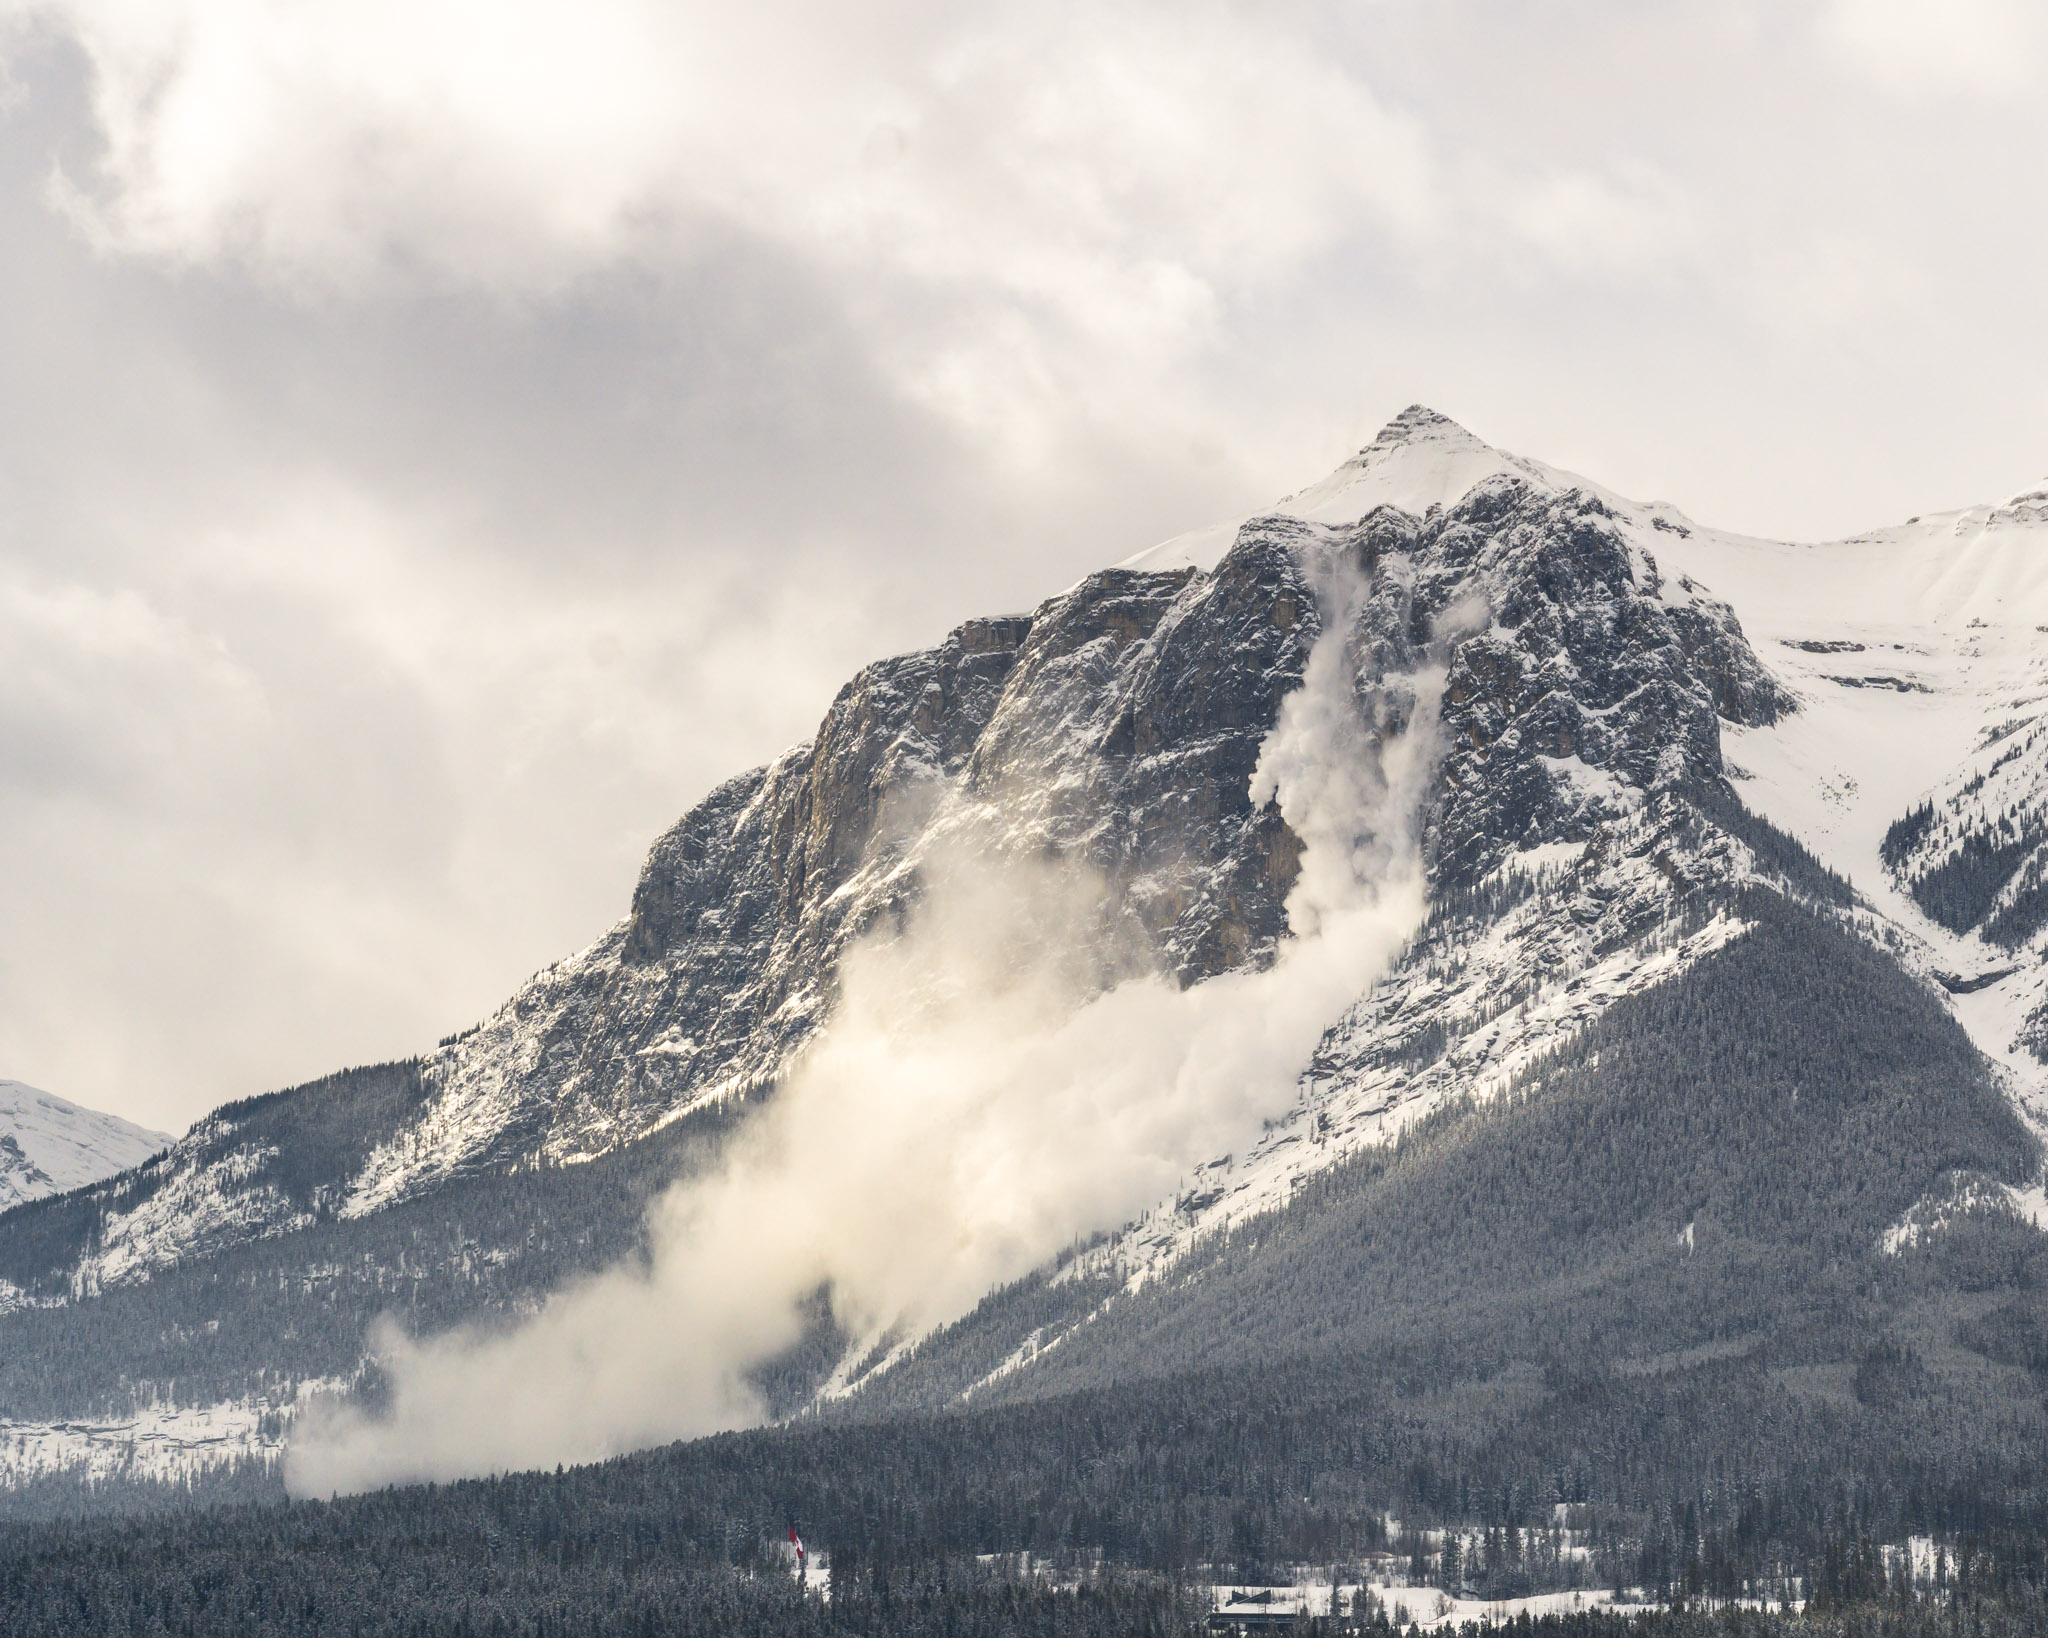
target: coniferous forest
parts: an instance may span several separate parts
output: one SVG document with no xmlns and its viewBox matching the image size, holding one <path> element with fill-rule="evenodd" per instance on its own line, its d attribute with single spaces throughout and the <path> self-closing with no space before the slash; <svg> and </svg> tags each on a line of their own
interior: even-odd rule
<svg viewBox="0 0 2048 1638">
<path fill-rule="evenodd" d="M 1778 1393 L 1751 1360 L 1728 1359 L 1658 1377 L 1500 1384 L 1490 1410 L 1470 1385 L 1421 1391 L 1384 1360 L 1335 1355 L 1279 1366 L 1196 1373 L 979 1411 L 771 1429 L 715 1437 L 579 1469 L 393 1490 L 343 1501 L 192 1506 L 132 1519 L 67 1517 L 0 1527 L 0 1629 L 12 1634 L 299 1633 L 1137 1633 L 1187 1630 L 1206 1620 L 1209 1582 L 1284 1583 L 1306 1570 L 1343 1585 L 1371 1567 L 1482 1599 L 1608 1587 L 1676 1614 L 1562 1619 L 1531 1630 L 1560 1632 L 2020 1633 L 2048 1618 L 2048 1454 L 2036 1439 L 1962 1470 L 1922 1446 L 1896 1358 L 1865 1361 L 1852 1410 Z M 794 1524 L 825 1565 L 805 1596 L 780 1545 Z M 1799 1619 L 1729 1608 L 1803 1601 Z"/>
</svg>

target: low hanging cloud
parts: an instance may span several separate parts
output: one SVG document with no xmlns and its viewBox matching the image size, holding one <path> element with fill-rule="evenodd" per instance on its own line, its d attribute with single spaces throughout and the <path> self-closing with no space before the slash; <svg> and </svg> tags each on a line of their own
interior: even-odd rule
<svg viewBox="0 0 2048 1638">
<path fill-rule="evenodd" d="M 1362 708 L 1348 645 L 1360 589 L 1348 574 L 1325 588 L 1326 628 L 1263 750 L 1250 796 L 1276 802 L 1306 849 L 1287 905 L 1292 934 L 1267 972 L 1233 972 L 1184 990 L 1156 973 L 1135 973 L 1092 995 L 1084 930 L 1100 921 L 1102 886 L 1078 872 L 992 863 L 984 854 L 925 860 L 928 891 L 906 933 L 860 946 L 843 963 L 841 1006 L 825 1033 L 714 1177 L 677 1186 L 652 1213 L 650 1258 L 560 1293 L 534 1319 L 503 1335 L 458 1332 L 419 1342 L 388 1330 L 379 1341 L 390 1392 L 381 1411 L 331 1410 L 304 1420 L 286 1470 L 295 1493 L 323 1495 L 390 1483 L 577 1461 L 760 1420 L 748 1373 L 799 1339 L 804 1298 L 826 1286 L 841 1324 L 861 1338 L 921 1334 L 966 1312 L 987 1289 L 1023 1274 L 1077 1236 L 1118 1223 L 1170 1191 L 1191 1166 L 1241 1145 L 1294 1101 L 1297 1079 L 1324 1029 L 1385 970 L 1419 922 L 1424 906 L 1416 820 L 1433 760 L 1440 669 L 1380 684 L 1377 730 Z"/>
<path fill-rule="evenodd" d="M 1820 18 L 1821 39 L 1842 62 L 1887 90 L 1908 97 L 1957 94 L 1967 96 L 2038 91 L 2044 47 L 2048 47 L 2048 25 L 2033 0 L 1830 0 Z"/>
<path fill-rule="evenodd" d="M 579 281 L 621 267 L 673 268 L 720 254 L 735 235 L 770 245 L 830 278 L 901 392 L 1022 461 L 1044 460 L 1084 380 L 1089 395 L 1171 423 L 1181 412 L 1158 380 L 1215 339 L 1233 300 L 1296 278 L 1302 264 L 1361 230 L 1409 241 L 1430 233 L 1441 195 L 1421 129 L 1332 59 L 1310 32 L 1217 1 L 993 10 L 949 0 L 907 0 L 856 9 L 796 0 L 738 8 L 661 0 L 362 0 L 0 0 L 0 9 L 69 38 L 88 64 L 98 154 L 57 170 L 53 197 L 103 252 L 166 266 L 244 271 L 291 298 L 323 303 L 422 287 L 478 291 L 513 305 L 572 297 Z"/>
<path fill-rule="evenodd" d="M 1289 266 L 1363 210 L 1383 223 L 1419 228 L 1431 212 L 1429 164 L 1418 132 L 1302 35 L 1224 5 L 1049 8 L 1007 15 L 943 0 L 903 0 L 854 12 L 809 0 L 769 0 L 748 9 L 646 0 L 411 0 L 152 0 L 11 0 L 7 9 L 71 37 L 89 62 L 102 151 L 93 167 L 61 181 L 76 217 L 110 249 L 175 262 L 238 261 L 277 278 L 341 287 L 408 268 L 516 292 L 545 286 L 625 257 L 672 255 L 706 212 L 855 261 L 877 260 L 936 282 L 990 278 L 1081 315 L 1107 301 L 1120 321 L 1203 300 L 1180 286 Z M 1241 202 L 1228 213 L 1212 208 L 1219 188 Z"/>
</svg>

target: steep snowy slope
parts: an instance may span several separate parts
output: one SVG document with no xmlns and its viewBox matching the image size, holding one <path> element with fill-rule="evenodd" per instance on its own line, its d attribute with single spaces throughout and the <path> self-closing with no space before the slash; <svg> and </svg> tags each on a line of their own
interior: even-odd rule
<svg viewBox="0 0 2048 1638">
<path fill-rule="evenodd" d="M 1955 1012 L 1981 1049 L 2002 1065 L 2037 1120 L 2048 1096 L 2042 1023 L 2048 992 L 2039 850 L 2048 816 L 2048 746 L 2040 734 L 2048 681 L 2048 490 L 2037 489 L 2004 503 L 1926 518 L 1843 542 L 1793 547 L 1692 530 L 1666 553 L 1671 563 L 1713 584 L 1734 603 L 1802 708 L 1778 723 L 1732 734 L 1727 747 L 1743 798 L 1849 878 L 1908 941 L 1908 959 L 1953 992 Z"/>
<path fill-rule="evenodd" d="M 1593 994 L 1519 1069 L 1508 1097 L 1472 1079 L 1473 1098 L 1441 1103 L 1393 1144 L 1345 1145 L 1341 1128 L 1294 1130 L 1296 1177 L 1217 1231 L 1172 1244 L 1173 1210 L 992 1296 L 968 1319 L 911 1349 L 835 1414 L 866 1414 L 1035 1397 L 1187 1372 L 1346 1354 L 1416 1394 L 1433 1385 L 1484 1398 L 1478 1384 L 1522 1376 L 1515 1397 L 1532 1431 L 1619 1380 L 1742 1361 L 1742 1426 L 1774 1395 L 1842 1384 L 1884 1337 L 1910 1337 L 1920 1416 L 1914 1439 L 1998 1449 L 2018 1422 L 2043 1435 L 2038 1379 L 2010 1370 L 1987 1397 L 1988 1364 L 2025 1365 L 2029 1356 L 1971 1336 L 1987 1308 L 2018 1329 L 2039 1316 L 2033 1282 L 2048 1262 L 2048 1239 L 2002 1209 L 2000 1191 L 2035 1174 L 2041 1151 L 1940 999 L 1832 916 L 1754 887 L 1738 898 L 1747 924 L 1706 952 L 1681 951 L 1625 994 Z"/>
<path fill-rule="evenodd" d="M 170 1135 L 147 1130 L 120 1119 L 83 1108 L 19 1082 L 0 1080 L 0 1210 L 46 1195 L 80 1187 L 131 1168 L 174 1142 Z"/>
</svg>

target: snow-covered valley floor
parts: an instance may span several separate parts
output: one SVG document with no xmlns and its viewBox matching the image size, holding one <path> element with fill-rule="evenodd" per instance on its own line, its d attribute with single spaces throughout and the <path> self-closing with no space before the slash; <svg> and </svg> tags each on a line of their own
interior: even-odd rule
<svg viewBox="0 0 2048 1638">
<path fill-rule="evenodd" d="M 204 1406 L 151 1405 L 126 1418 L 32 1423 L 0 1420 L 0 1487 L 11 1488 L 59 1474 L 97 1484 L 121 1480 L 178 1484 L 249 1461 L 271 1466 L 282 1458 L 296 1404 L 244 1398 Z M 300 1388 L 299 1401 L 332 1384 L 307 1383 Z"/>
</svg>

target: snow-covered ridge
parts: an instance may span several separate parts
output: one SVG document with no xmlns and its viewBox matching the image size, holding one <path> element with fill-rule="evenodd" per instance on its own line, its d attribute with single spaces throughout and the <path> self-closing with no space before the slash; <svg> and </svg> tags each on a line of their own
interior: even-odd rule
<svg viewBox="0 0 2048 1638">
<path fill-rule="evenodd" d="M 84 1107 L 16 1081 L 0 1080 L 0 1211 L 47 1194 L 59 1193 L 101 1180 L 136 1165 L 171 1144 L 172 1137 Z"/>
<path fill-rule="evenodd" d="M 1554 470 L 1488 446 L 1453 421 L 1420 405 L 1408 408 L 1377 435 L 1373 442 L 1321 481 L 1281 500 L 1274 509 L 1281 514 L 1329 524 L 1353 523 L 1383 504 L 1419 517 L 1456 503 L 1481 482 L 1499 476 L 1526 478 L 1553 487 L 1567 487 Z"/>
<path fill-rule="evenodd" d="M 1672 574 L 1706 584 L 1748 623 L 1756 616 L 1814 614 L 1842 622 L 1874 621 L 1915 627 L 1981 618 L 2048 624 L 2048 489 L 2048 483 L 2027 488 L 2004 501 L 1933 514 L 1835 541 L 1800 543 L 1752 537 L 1702 526 L 1668 502 L 1637 502 L 1569 470 L 1494 448 L 1437 411 L 1418 405 L 1403 411 L 1368 445 L 1322 480 L 1279 500 L 1263 514 L 1327 523 L 1354 523 L 1383 506 L 1418 517 L 1454 506 L 1481 485 L 1500 478 L 1557 494 L 1580 492 L 1611 510 Z M 1189 531 L 1125 559 L 1125 568 L 1213 568 L 1249 518 L 1237 518 Z"/>
</svg>

